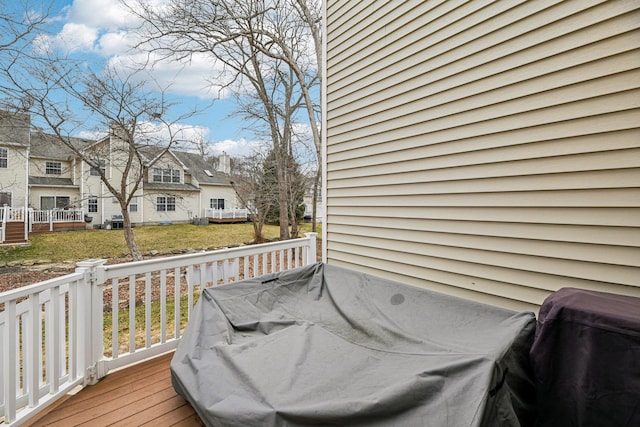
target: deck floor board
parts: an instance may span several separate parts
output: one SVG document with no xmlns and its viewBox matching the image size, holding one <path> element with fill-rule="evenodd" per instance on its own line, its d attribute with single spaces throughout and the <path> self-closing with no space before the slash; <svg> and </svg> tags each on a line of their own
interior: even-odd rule
<svg viewBox="0 0 640 427">
<path fill-rule="evenodd" d="M 172 352 L 113 373 L 108 375 L 96 385 L 88 386 L 42 415 L 30 425 L 38 427 L 47 426 L 67 427 L 84 425 L 91 426 L 103 426 L 114 425 L 118 426 L 159 425 L 167 426 L 176 425 L 187 427 L 203 425 L 192 407 L 176 393 L 171 384 L 169 365 L 173 354 Z"/>
</svg>

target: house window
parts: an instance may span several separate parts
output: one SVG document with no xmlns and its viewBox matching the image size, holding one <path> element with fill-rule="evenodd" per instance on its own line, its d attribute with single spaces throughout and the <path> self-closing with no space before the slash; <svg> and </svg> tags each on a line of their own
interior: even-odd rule
<svg viewBox="0 0 640 427">
<path fill-rule="evenodd" d="M 40 201 L 40 208 L 43 210 L 64 209 L 70 207 L 70 197 L 66 196 L 41 196 Z"/>
<path fill-rule="evenodd" d="M 181 175 L 180 170 L 176 169 L 164 168 L 153 168 L 152 173 L 152 182 L 173 183 L 180 183 Z"/>
<path fill-rule="evenodd" d="M 8 152 L 7 148 L 0 148 L 0 168 L 8 168 Z"/>
<path fill-rule="evenodd" d="M 62 171 L 62 167 L 61 162 L 59 162 L 47 161 L 45 167 L 45 174 L 61 175 Z"/>
<path fill-rule="evenodd" d="M 223 199 L 212 198 L 211 200 L 210 198 L 210 208 L 215 209 L 225 209 L 225 200 Z"/>
<path fill-rule="evenodd" d="M 138 197 L 136 196 L 132 198 L 130 203 L 129 206 L 129 212 L 138 212 Z"/>
<path fill-rule="evenodd" d="M 12 198 L 12 194 L 9 192 L 0 192 L 0 207 L 2 207 L 5 205 L 11 206 Z"/>
<path fill-rule="evenodd" d="M 102 159 L 100 160 L 96 160 L 96 162 L 99 162 L 99 169 L 102 171 L 103 175 L 106 174 L 106 160 Z M 90 175 L 93 176 L 99 176 L 100 174 L 98 169 L 94 167 L 90 167 Z"/>
<path fill-rule="evenodd" d="M 175 201 L 175 197 L 171 196 L 158 196 L 157 199 L 156 203 L 156 207 L 157 211 L 161 212 L 170 211 L 175 211 L 176 209 Z"/>
<path fill-rule="evenodd" d="M 89 214 L 90 213 L 97 213 L 98 211 L 98 199 L 96 198 L 89 198 L 87 206 Z"/>
</svg>

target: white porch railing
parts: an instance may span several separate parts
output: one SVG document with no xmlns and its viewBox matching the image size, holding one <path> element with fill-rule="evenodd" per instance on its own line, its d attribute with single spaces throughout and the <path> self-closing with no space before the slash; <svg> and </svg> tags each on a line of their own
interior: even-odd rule
<svg viewBox="0 0 640 427">
<path fill-rule="evenodd" d="M 53 223 L 72 222 L 80 222 L 84 221 L 84 213 L 82 209 L 56 210 L 38 210 L 28 209 L 29 220 L 29 231 L 32 231 L 32 224 L 49 224 L 50 231 L 53 231 Z"/>
<path fill-rule="evenodd" d="M 8 214 L 7 213 L 8 205 L 6 205 L 1 208 L 0 209 L 0 243 L 5 241 L 6 226 Z"/>
<path fill-rule="evenodd" d="M 215 219 L 246 219 L 248 215 L 248 209 L 218 209 L 206 208 L 205 211 L 205 217 Z"/>
<path fill-rule="evenodd" d="M 0 210 L 1 225 L 0 234 L 0 243 L 6 241 L 6 224 L 9 222 L 24 222 L 25 218 L 25 208 L 14 208 L 7 205 L 4 205 Z"/>
<path fill-rule="evenodd" d="M 24 222 L 25 216 L 25 208 L 16 208 L 5 205 L 0 210 L 0 217 L 3 223 L 10 222 Z"/>
<path fill-rule="evenodd" d="M 191 314 L 191 310 L 202 288 L 310 264 L 316 261 L 316 233 L 306 233 L 306 238 L 106 266 L 104 259 L 79 262 L 75 273 L 0 294 L 0 419 L 4 415 L 4 423 L 20 425 L 76 386 L 94 383 L 110 370 L 174 349 Z"/>
</svg>

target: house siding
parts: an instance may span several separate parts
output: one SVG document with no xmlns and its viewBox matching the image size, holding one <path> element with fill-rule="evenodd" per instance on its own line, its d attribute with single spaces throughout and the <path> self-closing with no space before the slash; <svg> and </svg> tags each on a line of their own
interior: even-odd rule
<svg viewBox="0 0 640 427">
<path fill-rule="evenodd" d="M 225 209 L 232 209 L 240 205 L 240 204 L 233 187 L 210 185 L 202 185 L 201 187 L 202 191 L 200 195 L 201 199 L 201 205 L 197 215 L 200 217 L 205 217 L 206 211 L 210 206 L 211 199 L 225 199 Z"/>
<path fill-rule="evenodd" d="M 11 197 L 12 206 L 17 207 L 21 207 L 25 205 L 25 199 L 26 193 L 25 189 L 27 185 L 27 149 L 23 147 L 14 145 L 4 145 L 0 139 L 0 147 L 7 149 L 7 168 L 0 168 L 0 192 L 5 193 L 9 193 Z"/>
<path fill-rule="evenodd" d="M 536 309 L 550 292 L 568 286 L 640 296 L 640 1 L 434 2 L 410 1 L 401 2 L 328 0 L 326 8 L 326 201 L 326 261 L 331 263 L 479 301 L 515 309 Z"/>
</svg>

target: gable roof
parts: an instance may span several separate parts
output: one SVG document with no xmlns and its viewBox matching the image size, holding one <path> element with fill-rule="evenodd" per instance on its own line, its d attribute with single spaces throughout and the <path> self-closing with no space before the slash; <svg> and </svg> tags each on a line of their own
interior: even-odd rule
<svg viewBox="0 0 640 427">
<path fill-rule="evenodd" d="M 170 149 L 166 151 L 166 147 L 150 145 L 140 145 L 139 150 L 145 159 L 147 160 L 148 164 L 158 161 L 159 157 L 166 153 L 174 158 L 184 168 L 188 167 L 183 164 L 182 160 L 176 156 L 175 151 Z"/>
<path fill-rule="evenodd" d="M 75 156 L 74 152 L 57 137 L 57 136 L 40 132 L 31 132 L 30 156 L 32 157 L 43 158 L 55 160 L 69 160 Z M 91 145 L 96 142 L 93 140 L 70 137 L 69 140 L 74 146 L 82 147 Z"/>
<path fill-rule="evenodd" d="M 175 151 L 174 153 L 188 169 L 189 173 L 198 181 L 200 185 L 231 185 L 228 175 L 218 171 L 214 168 L 212 164 L 206 162 L 201 154 L 181 151 Z M 209 175 L 206 171 L 210 172 Z"/>
<path fill-rule="evenodd" d="M 22 113 L 14 113 L 0 110 L 0 143 L 12 145 L 17 145 L 26 146 L 28 143 L 30 123 L 30 115 Z"/>
</svg>

